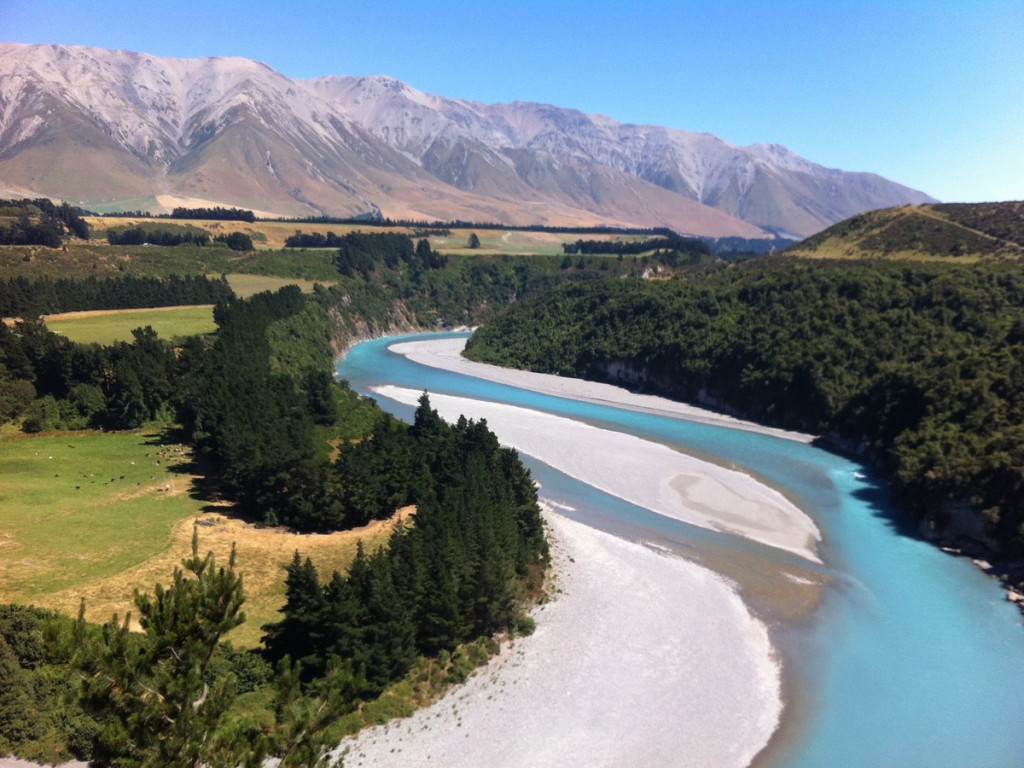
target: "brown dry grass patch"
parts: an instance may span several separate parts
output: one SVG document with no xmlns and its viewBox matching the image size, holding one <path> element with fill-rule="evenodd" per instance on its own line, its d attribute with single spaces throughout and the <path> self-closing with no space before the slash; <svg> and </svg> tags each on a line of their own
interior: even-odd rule
<svg viewBox="0 0 1024 768">
<path fill-rule="evenodd" d="M 285 599 L 284 568 L 296 550 L 312 560 L 325 580 L 335 570 L 346 572 L 361 540 L 369 553 L 384 545 L 397 523 L 410 520 L 415 508 L 400 509 L 390 520 L 376 521 L 358 529 L 327 534 L 298 534 L 282 528 L 262 528 L 224 514 L 208 513 L 181 521 L 174 527 L 168 549 L 137 566 L 114 576 L 45 596 L 41 604 L 75 616 L 82 598 L 86 599 L 86 616 L 89 621 L 106 622 L 115 612 L 121 616 L 133 608 L 132 600 L 135 589 L 150 591 L 156 583 L 169 584 L 174 570 L 190 554 L 193 527 L 199 524 L 200 552 L 213 552 L 219 564 L 227 563 L 233 545 L 236 549 L 237 567 L 242 576 L 247 599 L 245 606 L 247 621 L 228 636 L 237 647 L 249 648 L 258 645 L 262 632 L 261 625 L 278 620 Z M 175 483 L 169 493 L 182 493 L 188 489 L 188 478 L 182 478 L 181 483 Z"/>
</svg>

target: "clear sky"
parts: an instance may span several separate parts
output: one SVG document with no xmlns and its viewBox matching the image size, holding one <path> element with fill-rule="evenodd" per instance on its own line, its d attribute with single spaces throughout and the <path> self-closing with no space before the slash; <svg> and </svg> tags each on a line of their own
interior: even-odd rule
<svg viewBox="0 0 1024 768">
<path fill-rule="evenodd" d="M 713 133 L 735 144 L 779 143 L 817 163 L 846 170 L 875 172 L 946 201 L 1024 200 L 1024 0 L 701 0 L 569 1 L 430 0 L 173 0 L 0 0 L 0 39 L 7 42 L 56 43 L 126 49 L 173 57 L 236 55 L 256 59 L 289 76 L 388 74 L 428 93 L 485 102 L 536 101 L 603 114 L 618 120 Z"/>
</svg>

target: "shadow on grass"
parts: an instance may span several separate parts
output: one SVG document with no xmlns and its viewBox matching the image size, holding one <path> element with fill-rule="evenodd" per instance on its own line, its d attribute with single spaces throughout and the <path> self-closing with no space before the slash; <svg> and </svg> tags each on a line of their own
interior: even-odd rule
<svg viewBox="0 0 1024 768">
<path fill-rule="evenodd" d="M 189 441 L 189 436 L 180 425 L 170 425 L 151 437 L 146 444 L 157 448 L 158 460 L 163 462 L 168 472 L 191 477 L 189 497 L 204 504 L 201 509 L 205 513 L 213 513 L 250 523 L 260 522 L 251 516 L 242 513 L 235 504 L 226 499 L 221 492 L 212 463 L 197 456 L 194 448 Z"/>
</svg>

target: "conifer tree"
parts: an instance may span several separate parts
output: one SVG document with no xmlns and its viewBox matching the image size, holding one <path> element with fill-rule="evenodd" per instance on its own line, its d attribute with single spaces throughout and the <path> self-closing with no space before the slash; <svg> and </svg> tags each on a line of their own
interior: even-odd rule
<svg viewBox="0 0 1024 768">
<path fill-rule="evenodd" d="M 99 635 L 88 633 L 84 618 L 84 600 L 75 636 L 79 649 L 71 663 L 83 673 L 83 701 L 104 723 L 98 760 L 100 765 L 137 766 L 198 766 L 234 768 L 259 765 L 269 749 L 269 742 L 243 723 L 227 723 L 226 714 L 234 698 L 232 674 L 210 682 L 207 672 L 221 638 L 244 621 L 242 580 L 235 570 L 234 550 L 227 567 L 218 567 L 212 553 L 199 557 L 197 529 L 193 536 L 192 553 L 174 573 L 171 587 L 156 586 L 152 596 L 136 592 L 135 603 L 143 632 L 140 636 L 130 632 L 130 612 L 120 623 L 116 614 Z"/>
</svg>

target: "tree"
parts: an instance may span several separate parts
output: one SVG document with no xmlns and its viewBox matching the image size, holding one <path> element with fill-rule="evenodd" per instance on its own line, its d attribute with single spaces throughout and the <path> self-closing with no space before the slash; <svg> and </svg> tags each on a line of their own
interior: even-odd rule
<svg viewBox="0 0 1024 768">
<path fill-rule="evenodd" d="M 226 715 L 235 697 L 233 674 L 210 682 L 209 667 L 222 636 L 244 622 L 242 578 L 236 573 L 234 550 L 226 567 L 217 567 L 213 553 L 198 557 L 198 528 L 193 535 L 191 556 L 175 569 L 170 588 L 157 584 L 152 596 L 136 592 L 134 601 L 140 616 L 141 636 L 130 633 L 130 612 L 121 623 L 116 614 L 99 635 L 89 633 L 84 618 L 84 600 L 74 639 L 79 648 L 71 663 L 83 674 L 82 703 L 106 723 L 101 733 L 102 753 L 98 758 L 101 765 L 138 766 L 258 766 L 268 751 L 268 741 L 237 721 L 229 723 Z"/>
<path fill-rule="evenodd" d="M 471 233 L 469 236 L 467 246 L 472 249 L 476 249 L 480 247 L 480 242 L 479 238 L 476 233 Z"/>
<path fill-rule="evenodd" d="M 238 251 L 250 251 L 254 250 L 253 242 L 250 236 L 242 232 L 233 232 L 226 235 L 219 235 L 215 237 L 215 241 L 225 243 L 231 250 Z"/>
</svg>

